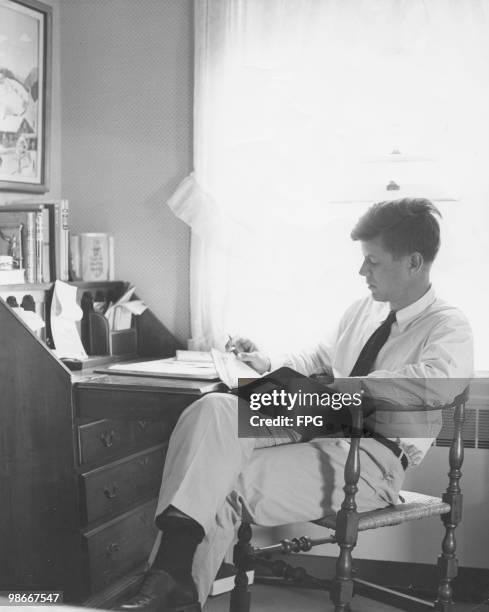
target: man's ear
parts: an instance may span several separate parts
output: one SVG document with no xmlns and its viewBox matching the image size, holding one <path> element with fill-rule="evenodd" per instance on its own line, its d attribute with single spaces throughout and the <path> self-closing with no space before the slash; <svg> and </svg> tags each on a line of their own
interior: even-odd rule
<svg viewBox="0 0 489 612">
<path fill-rule="evenodd" d="M 409 257 L 409 267 L 410 271 L 415 272 L 416 272 L 420 271 L 423 267 L 424 262 L 424 258 L 421 253 L 417 252 L 413 252 Z"/>
</svg>

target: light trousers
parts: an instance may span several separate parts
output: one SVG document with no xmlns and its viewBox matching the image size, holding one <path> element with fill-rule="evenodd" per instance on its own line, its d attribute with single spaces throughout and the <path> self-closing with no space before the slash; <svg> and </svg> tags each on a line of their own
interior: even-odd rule
<svg viewBox="0 0 489 612">
<path fill-rule="evenodd" d="M 237 528 L 242 520 L 266 527 L 314 520 L 338 511 L 344 498 L 344 468 L 349 449 L 348 441 L 341 438 L 318 438 L 308 442 L 292 443 L 286 428 L 271 427 L 271 438 L 238 438 L 238 398 L 229 394 L 211 393 L 201 398 L 188 407 L 181 416 L 170 439 L 163 475 L 156 516 L 171 505 L 189 516 L 202 525 L 206 535 L 195 553 L 192 573 L 197 586 L 201 603 L 205 602 L 218 569 L 235 536 Z M 372 438 L 361 440 L 361 474 L 356 498 L 359 511 L 366 511 L 398 502 L 398 495 L 404 475 L 400 462 L 391 451 Z"/>
</svg>

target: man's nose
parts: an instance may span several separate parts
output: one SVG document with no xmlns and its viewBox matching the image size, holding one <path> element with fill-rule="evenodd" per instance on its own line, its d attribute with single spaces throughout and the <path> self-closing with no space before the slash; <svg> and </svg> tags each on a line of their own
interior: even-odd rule
<svg viewBox="0 0 489 612">
<path fill-rule="evenodd" d="M 367 274 L 367 268 L 365 260 L 362 264 L 361 268 L 359 270 L 359 274 L 363 276 L 366 276 Z"/>
</svg>

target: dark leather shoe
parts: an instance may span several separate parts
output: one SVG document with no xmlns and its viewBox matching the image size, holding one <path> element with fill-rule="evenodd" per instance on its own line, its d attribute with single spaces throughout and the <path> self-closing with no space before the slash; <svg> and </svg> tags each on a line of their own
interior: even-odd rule
<svg viewBox="0 0 489 612">
<path fill-rule="evenodd" d="M 202 612 L 198 599 L 196 588 L 191 576 L 185 577 L 178 581 L 169 574 L 163 570 L 149 570 L 146 575 L 140 587 L 139 592 L 124 603 L 119 606 L 117 610 L 128 612 Z"/>
</svg>

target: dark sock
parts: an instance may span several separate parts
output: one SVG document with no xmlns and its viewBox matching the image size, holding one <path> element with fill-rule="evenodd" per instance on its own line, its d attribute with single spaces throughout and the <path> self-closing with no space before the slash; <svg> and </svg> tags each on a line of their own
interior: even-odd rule
<svg viewBox="0 0 489 612">
<path fill-rule="evenodd" d="M 164 570 L 176 578 L 184 577 L 191 575 L 192 564 L 195 551 L 198 545 L 202 540 L 205 534 L 201 525 L 192 519 L 183 517 L 163 514 L 157 518 L 156 523 L 163 533 L 160 545 L 152 567 L 155 569 Z"/>
</svg>

